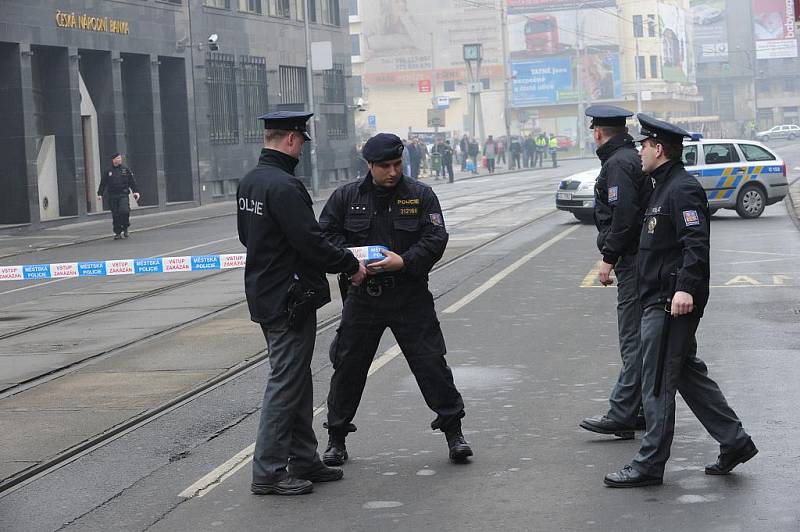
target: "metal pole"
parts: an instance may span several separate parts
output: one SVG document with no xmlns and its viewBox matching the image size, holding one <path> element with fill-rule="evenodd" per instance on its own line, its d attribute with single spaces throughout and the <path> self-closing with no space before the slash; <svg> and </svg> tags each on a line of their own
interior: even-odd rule
<svg viewBox="0 0 800 532">
<path fill-rule="evenodd" d="M 304 24 L 306 55 L 306 71 L 309 112 L 315 112 L 315 104 L 313 86 L 313 77 L 310 32 L 308 2 L 304 2 Z M 312 184 L 312 195 L 316 198 L 319 194 L 319 178 L 316 147 L 319 140 L 316 133 L 316 120 L 313 116 L 310 122 L 310 134 L 313 140 L 311 142 L 311 152 L 310 156 L 312 173 L 311 186 Z"/>
<path fill-rule="evenodd" d="M 576 32 L 576 74 L 577 82 L 578 102 L 577 117 L 576 121 L 577 129 L 577 139 L 579 147 L 579 155 L 582 159 L 585 155 L 584 138 L 584 130 L 585 120 L 583 119 L 584 113 L 583 88 L 583 81 L 581 59 L 582 33 L 582 29 L 580 19 L 579 8 L 583 5 L 576 2 L 575 6 Z"/>
<path fill-rule="evenodd" d="M 431 101 L 432 105 L 430 106 L 434 109 L 438 109 L 437 100 L 437 82 L 435 62 L 434 32 L 430 32 L 431 50 L 431 77 L 432 93 L 433 95 Z M 434 128 L 435 138 L 438 137 L 438 132 L 439 128 L 437 124 Z"/>
<path fill-rule="evenodd" d="M 636 70 L 635 78 L 637 114 L 642 112 L 641 92 L 641 88 L 640 81 L 641 75 L 639 65 L 640 61 L 639 42 L 639 38 L 635 36 L 635 72 Z"/>
<path fill-rule="evenodd" d="M 504 69 L 504 111 L 505 133 L 505 145 L 506 159 L 510 154 L 510 123 L 509 86 L 511 75 L 511 69 L 508 45 L 508 25 L 506 4 L 506 0 L 500 0 L 502 37 L 502 58 Z"/>
</svg>

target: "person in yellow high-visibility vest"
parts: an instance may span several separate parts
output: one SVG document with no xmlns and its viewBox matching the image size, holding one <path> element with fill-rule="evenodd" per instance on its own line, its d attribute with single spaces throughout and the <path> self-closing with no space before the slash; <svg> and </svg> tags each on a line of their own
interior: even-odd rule
<svg viewBox="0 0 800 532">
<path fill-rule="evenodd" d="M 553 168 L 557 167 L 557 159 L 558 141 L 557 137 L 552 133 L 549 137 L 548 143 L 549 151 L 551 156 Z"/>
<path fill-rule="evenodd" d="M 543 132 L 539 134 L 535 140 L 535 146 L 534 161 L 532 166 L 535 168 L 538 161 L 538 166 L 541 168 L 543 164 L 543 160 L 544 154 L 547 148 L 547 140 Z"/>
</svg>

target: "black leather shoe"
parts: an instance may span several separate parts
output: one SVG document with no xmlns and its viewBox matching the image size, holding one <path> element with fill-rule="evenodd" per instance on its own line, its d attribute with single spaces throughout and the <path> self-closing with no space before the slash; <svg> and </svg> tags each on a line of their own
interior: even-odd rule
<svg viewBox="0 0 800 532">
<path fill-rule="evenodd" d="M 123 232 L 123 238 L 127 239 L 128 237 L 129 239 L 129 233 L 127 229 L 126 228 Z"/>
<path fill-rule="evenodd" d="M 288 474 L 286 474 L 273 480 L 268 480 L 264 482 L 253 482 L 251 485 L 251 492 L 257 495 L 266 495 L 270 494 L 287 496 L 307 494 L 313 492 L 313 485 L 311 481 L 296 478 Z"/>
<path fill-rule="evenodd" d="M 662 484 L 662 478 L 643 474 L 638 471 L 631 466 L 627 465 L 619 471 L 606 475 L 604 479 L 605 485 L 616 488 L 626 488 L 639 487 Z"/>
<path fill-rule="evenodd" d="M 586 418 L 580 423 L 580 427 L 593 432 L 603 434 L 612 434 L 622 439 L 630 439 L 634 438 L 634 432 L 635 428 L 626 426 L 603 415 L 598 417 Z"/>
<path fill-rule="evenodd" d="M 337 436 L 329 435 L 328 445 L 322 457 L 323 463 L 327 466 L 341 466 L 348 458 L 348 454 L 346 450 L 345 439 Z"/>
<path fill-rule="evenodd" d="M 729 473 L 738 465 L 746 462 L 755 456 L 759 452 L 753 443 L 751 439 L 746 444 L 737 450 L 727 453 L 719 455 L 717 461 L 713 464 L 705 465 L 705 473 L 709 475 L 725 475 Z"/>
<path fill-rule="evenodd" d="M 120 233 L 115 233 L 114 238 L 114 240 L 118 240 L 122 239 L 122 237 Z"/>
<path fill-rule="evenodd" d="M 322 465 L 319 467 L 309 471 L 304 471 L 290 470 L 290 474 L 296 478 L 303 480 L 307 480 L 313 483 L 337 481 L 343 479 L 343 470 L 341 469 Z"/>
<path fill-rule="evenodd" d="M 461 430 L 459 430 L 445 433 L 449 450 L 449 457 L 452 462 L 464 462 L 468 457 L 473 456 L 473 451 L 465 439 Z"/>
</svg>

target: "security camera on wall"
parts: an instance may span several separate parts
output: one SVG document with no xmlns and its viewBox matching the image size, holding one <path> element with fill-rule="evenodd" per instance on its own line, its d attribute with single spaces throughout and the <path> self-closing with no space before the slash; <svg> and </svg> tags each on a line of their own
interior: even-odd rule
<svg viewBox="0 0 800 532">
<path fill-rule="evenodd" d="M 218 40 L 218 36 L 215 32 L 214 34 L 211 34 L 208 38 L 208 49 L 211 51 L 218 51 L 219 49 Z"/>
</svg>

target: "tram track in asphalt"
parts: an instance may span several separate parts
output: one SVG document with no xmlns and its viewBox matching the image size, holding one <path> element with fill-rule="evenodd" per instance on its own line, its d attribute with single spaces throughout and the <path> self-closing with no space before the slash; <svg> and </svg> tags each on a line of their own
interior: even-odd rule
<svg viewBox="0 0 800 532">
<path fill-rule="evenodd" d="M 263 349 L 222 373 L 182 393 L 168 401 L 147 410 L 98 434 L 92 436 L 28 468 L 0 481 L 0 499 L 27 484 L 36 480 L 130 432 L 135 430 L 229 382 L 261 366 L 268 358 L 267 350 Z M 120 350 L 150 340 L 156 336 L 172 333 L 205 319 L 213 315 L 245 303 L 240 301 L 206 315 L 198 317 L 190 321 L 133 341 L 129 344 L 83 360 L 68 368 L 62 368 L 59 375 L 52 373 L 32 379 L 25 385 L 21 384 L 0 393 L 0 400 L 30 389 L 77 370 L 79 365 L 83 366 L 96 361 L 99 356 L 108 357 Z M 499 241 L 517 233 L 557 213 L 557 209 L 551 209 L 533 218 L 514 226 L 437 264 L 430 275 L 438 274 Z M 319 322 L 315 333 L 319 335 L 335 327 L 341 317 L 341 311 Z M 452 288 L 434 296 L 435 301 L 448 294 Z M 331 363 L 324 363 L 315 373 L 325 370 Z M 507 209 L 507 205 L 494 211 L 495 213 Z M 520 193 L 519 189 L 506 195 Z"/>
</svg>

